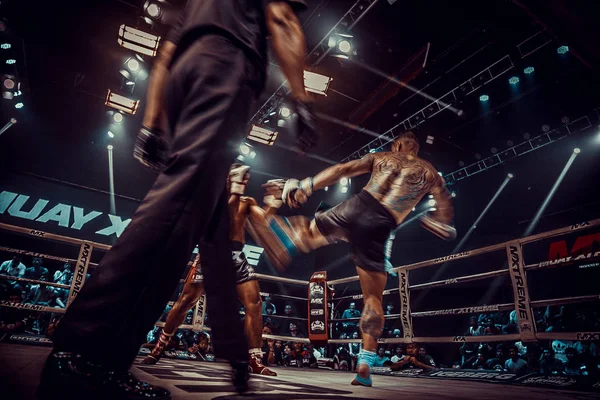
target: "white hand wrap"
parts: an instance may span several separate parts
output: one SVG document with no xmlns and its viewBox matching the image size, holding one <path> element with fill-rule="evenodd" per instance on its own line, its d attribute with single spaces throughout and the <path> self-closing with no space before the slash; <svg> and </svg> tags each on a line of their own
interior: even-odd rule
<svg viewBox="0 0 600 400">
<path fill-rule="evenodd" d="M 242 195 L 244 194 L 248 177 L 250 166 L 243 165 L 241 166 L 230 170 L 229 177 L 231 184 L 231 191 L 230 189 L 231 194 Z"/>
<path fill-rule="evenodd" d="M 313 193 L 313 177 L 309 177 L 304 179 L 299 182 L 299 189 L 303 191 L 306 195 L 308 197 L 310 197 Z"/>
<path fill-rule="evenodd" d="M 284 186 L 286 181 L 283 179 L 274 179 L 267 182 L 268 185 L 276 186 L 281 189 L 281 192 L 277 195 L 270 194 L 263 197 L 263 203 L 269 207 L 274 208 L 279 208 L 283 205 L 282 194 Z"/>
<path fill-rule="evenodd" d="M 296 179 L 291 178 L 286 181 L 283 190 L 282 195 L 282 199 L 285 204 L 289 206 L 290 204 L 290 198 L 293 202 L 294 201 L 292 197 L 297 189 L 298 190 L 299 181 Z"/>
<path fill-rule="evenodd" d="M 423 227 L 431 232 L 437 236 L 445 240 L 452 240 L 457 237 L 457 233 L 456 229 L 452 226 L 438 221 L 426 215 L 420 217 L 421 223 Z"/>
</svg>

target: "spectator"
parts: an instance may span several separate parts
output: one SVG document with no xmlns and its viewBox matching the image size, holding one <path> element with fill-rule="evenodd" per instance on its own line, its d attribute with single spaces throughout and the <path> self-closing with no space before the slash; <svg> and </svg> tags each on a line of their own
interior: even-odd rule
<svg viewBox="0 0 600 400">
<path fill-rule="evenodd" d="M 559 360 L 554 357 L 554 353 L 551 349 L 547 349 L 543 351 L 542 357 L 540 361 L 540 373 L 546 375 L 554 375 L 562 373 L 563 367 L 563 363 Z"/>
<path fill-rule="evenodd" d="M 382 367 L 391 364 L 391 360 L 386 356 L 385 355 L 385 348 L 383 347 L 379 347 L 377 355 L 377 357 L 373 366 L 376 367 Z"/>
<path fill-rule="evenodd" d="M 271 330 L 276 333 L 278 333 L 281 331 L 279 322 L 277 322 L 276 318 L 272 318 L 271 316 L 273 315 L 275 311 L 275 307 L 273 304 L 269 304 L 266 308 L 266 313 L 263 317 L 263 325 L 270 325 Z M 263 305 L 264 307 L 264 302 Z"/>
<path fill-rule="evenodd" d="M 243 322 L 246 316 L 246 310 L 244 306 L 240 306 L 239 312 L 240 318 Z"/>
<path fill-rule="evenodd" d="M 276 308 L 274 304 L 272 302 L 272 298 L 269 296 L 265 296 L 264 300 L 263 301 L 263 305 L 262 314 L 264 315 L 271 315 L 276 314 Z M 272 310 L 271 314 L 268 314 L 267 309 L 267 308 L 271 307 L 273 309 Z"/>
<path fill-rule="evenodd" d="M 54 273 L 53 278 L 53 282 L 65 285 L 71 284 L 70 283 L 73 275 L 71 269 L 70 263 L 66 262 L 63 266 L 63 270 L 58 270 Z"/>
<path fill-rule="evenodd" d="M 48 281 L 48 269 L 42 266 L 43 262 L 42 258 L 34 257 L 32 261 L 32 267 L 26 269 L 25 274 L 25 278 L 37 280 L 41 280 Z"/>
<path fill-rule="evenodd" d="M 293 312 L 292 306 L 288 304 L 288 305 L 285 306 L 284 311 L 284 315 L 287 317 L 291 318 L 295 318 L 299 317 Z"/>
<path fill-rule="evenodd" d="M 484 330 L 484 335 L 501 335 L 502 331 L 494 324 L 494 322 L 493 318 L 489 317 L 485 320 L 486 326 Z"/>
<path fill-rule="evenodd" d="M 477 354 L 474 343 L 465 343 L 459 348 L 459 352 L 461 356 L 461 364 L 462 368 L 469 369 L 473 367 L 473 363 L 477 360 Z"/>
<path fill-rule="evenodd" d="M 276 363 L 275 350 L 275 339 L 263 339 L 262 352 L 266 355 L 263 358 L 263 362 L 267 365 L 273 365 Z M 262 335 L 273 335 L 272 327 L 266 323 L 263 327 Z"/>
<path fill-rule="evenodd" d="M 567 361 L 564 365 L 563 372 L 564 375 L 573 376 L 587 376 L 588 374 L 587 368 L 585 364 L 581 362 L 578 355 L 576 351 L 573 347 L 568 347 L 565 351 Z"/>
<path fill-rule="evenodd" d="M 404 346 L 400 345 L 398 345 L 395 350 L 395 354 L 391 359 L 392 362 L 395 363 L 399 362 L 405 359 L 404 348 Z"/>
<path fill-rule="evenodd" d="M 288 327 L 289 329 L 289 336 L 295 337 L 298 338 L 303 338 L 304 336 L 298 331 L 298 327 L 297 326 L 294 322 L 290 322 Z"/>
<path fill-rule="evenodd" d="M 431 356 L 427 354 L 427 350 L 424 346 L 420 346 L 422 347 L 419 347 L 419 352 L 417 357 L 417 361 L 431 367 L 435 368 L 436 366 L 435 362 Z"/>
<path fill-rule="evenodd" d="M 503 369 L 506 362 L 506 358 L 502 344 L 498 344 L 496 348 L 496 353 L 495 357 L 488 360 L 487 359 L 486 365 L 486 369 L 491 370 L 501 370 Z"/>
<path fill-rule="evenodd" d="M 509 359 L 506 360 L 505 365 L 505 369 L 510 372 L 514 373 L 519 376 L 525 374 L 527 371 L 527 363 L 523 359 L 519 358 L 518 351 L 517 347 L 514 344 L 509 347 Z"/>
<path fill-rule="evenodd" d="M 469 328 L 466 334 L 464 335 L 469 336 L 483 336 L 484 334 L 484 328 L 481 326 L 479 326 L 478 320 L 477 316 L 471 316 L 469 319 Z"/>
<path fill-rule="evenodd" d="M 509 320 L 507 324 L 503 326 L 502 330 L 503 334 L 511 334 L 518 333 L 518 324 L 516 310 L 514 310 L 510 313 L 509 318 Z"/>
<path fill-rule="evenodd" d="M 26 266 L 21 263 L 21 257 L 18 255 L 16 255 L 11 258 L 13 259 L 3 262 L 0 266 L 0 274 L 22 278 L 25 274 L 26 270 Z M 21 287 L 17 281 L 5 281 L 9 287 L 8 289 L 21 291 Z"/>
<path fill-rule="evenodd" d="M 350 346 L 350 353 L 353 355 L 358 355 L 361 349 L 361 343 L 351 343 Z M 354 331 L 352 334 L 351 338 L 354 339 L 359 339 L 359 335 L 360 336 L 358 331 Z"/>
<path fill-rule="evenodd" d="M 349 306 L 349 308 L 344 311 L 342 315 L 342 319 L 357 318 L 361 317 L 361 312 L 356 309 L 356 305 L 353 301 Z M 344 331 L 348 332 L 356 330 L 358 325 L 358 321 L 344 321 L 343 324 Z"/>
<path fill-rule="evenodd" d="M 483 353 L 479 353 L 477 354 L 477 358 L 475 361 L 472 365 L 473 369 L 486 369 L 486 362 L 487 364 L 485 357 Z"/>
<path fill-rule="evenodd" d="M 17 333 L 23 331 L 27 325 L 28 321 L 27 313 L 21 309 L 10 307 L 2 307 L 0 310 L 0 341 L 8 340 L 13 333 Z M 14 290 L 9 294 L 8 301 L 14 303 L 21 303 L 22 300 L 20 295 L 20 291 Z"/>
<path fill-rule="evenodd" d="M 526 356 L 526 360 L 528 368 L 528 372 L 531 373 L 539 373 L 540 371 L 540 365 L 539 356 L 531 349 L 527 352 Z"/>
</svg>

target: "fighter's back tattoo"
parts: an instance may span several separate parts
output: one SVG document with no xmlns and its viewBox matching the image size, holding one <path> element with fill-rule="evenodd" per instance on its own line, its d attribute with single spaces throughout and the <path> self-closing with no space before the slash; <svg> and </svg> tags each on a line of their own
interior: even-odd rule
<svg viewBox="0 0 600 400">
<path fill-rule="evenodd" d="M 412 210 L 425 194 L 430 192 L 434 186 L 440 184 L 441 180 L 435 168 L 428 162 L 418 157 L 404 153 L 394 152 L 374 153 L 372 175 L 365 189 L 384 205 L 399 217 L 402 218 Z"/>
</svg>

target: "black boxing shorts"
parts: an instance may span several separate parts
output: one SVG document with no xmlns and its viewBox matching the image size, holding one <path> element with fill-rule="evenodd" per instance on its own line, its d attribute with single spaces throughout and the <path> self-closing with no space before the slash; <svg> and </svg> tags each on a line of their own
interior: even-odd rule
<svg viewBox="0 0 600 400">
<path fill-rule="evenodd" d="M 235 270 L 236 270 L 236 284 L 244 283 L 252 280 L 256 280 L 254 269 L 248 262 L 242 250 L 244 246 L 244 244 L 240 242 L 234 241 L 231 243 L 232 251 L 232 258 Z M 203 284 L 203 277 L 200 260 L 200 255 L 197 254 L 186 278 L 186 283 Z"/>
<path fill-rule="evenodd" d="M 393 215 L 369 193 L 364 190 L 358 194 L 330 209 L 317 212 L 315 216 L 315 223 L 322 234 L 331 241 L 345 241 L 350 244 L 353 262 L 362 269 L 382 272 L 386 272 L 385 251 L 385 246 L 391 232 L 397 225 Z"/>
</svg>

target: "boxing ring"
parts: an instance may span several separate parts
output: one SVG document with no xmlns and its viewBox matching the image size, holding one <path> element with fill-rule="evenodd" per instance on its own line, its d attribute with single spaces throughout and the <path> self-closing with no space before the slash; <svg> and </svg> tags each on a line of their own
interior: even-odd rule
<svg viewBox="0 0 600 400">
<path fill-rule="evenodd" d="M 382 344 L 402 344 L 467 343 L 520 341 L 524 343 L 542 340 L 557 340 L 587 342 L 600 340 L 600 332 L 539 332 L 533 313 L 533 308 L 599 301 L 600 294 L 531 300 L 528 282 L 528 273 L 535 270 L 561 267 L 580 260 L 596 260 L 600 258 L 600 251 L 592 252 L 550 261 L 533 261 L 524 256 L 524 246 L 547 239 L 589 230 L 600 226 L 600 218 L 526 237 L 393 268 L 398 277 L 397 287 L 383 291 L 383 302 L 395 295 L 399 303 L 399 313 L 385 316 L 386 321 L 396 321 L 401 327 L 401 337 L 383 338 L 378 341 Z M 346 285 L 359 281 L 358 275 L 328 281 L 326 272 L 316 272 L 309 281 L 261 274 L 255 276 L 261 281 L 306 288 L 307 297 L 302 297 L 261 291 L 261 297 L 269 297 L 306 304 L 307 318 L 272 315 L 268 316 L 284 322 L 295 321 L 300 326 L 306 326 L 307 337 L 294 337 L 277 334 L 263 335 L 263 339 L 331 347 L 360 343 L 361 339 L 341 339 L 332 337 L 337 323 L 358 323 L 359 318 L 335 318 L 337 309 L 345 302 L 356 302 L 362 299 L 362 294 L 356 294 L 336 297 L 335 293 L 341 292 Z M 0 231 L 9 234 L 67 245 L 71 248 L 69 257 L 38 253 L 14 247 L 2 246 L 0 251 L 17 255 L 35 257 L 74 265 L 72 282 L 68 285 L 5 275 L 0 275 L 0 279 L 25 284 L 44 285 L 68 291 L 67 308 L 85 283 L 87 274 L 97 266 L 91 259 L 109 250 L 110 246 L 32 229 L 0 223 Z M 474 305 L 470 307 L 424 310 L 411 310 L 411 296 L 418 291 L 506 276 L 510 277 L 513 301 L 499 304 Z M 413 323 L 416 319 L 422 319 L 461 314 L 469 315 L 513 310 L 517 313 L 518 328 L 516 333 L 480 336 L 420 336 L 414 334 Z M 503 267 L 493 270 L 423 283 L 411 284 L 410 276 L 415 270 L 451 264 L 456 261 L 492 254 L 502 253 L 504 260 Z M 1 300 L 0 307 L 16 308 L 39 313 L 63 314 L 66 309 Z M 207 306 L 202 298 L 194 307 L 192 324 L 181 325 L 181 329 L 210 331 L 209 327 L 203 325 Z M 171 359 L 166 359 L 156 366 L 140 369 L 151 374 L 167 369 L 172 370 L 177 362 Z M 330 363 L 332 354 L 319 360 L 318 368 L 338 369 Z M 375 385 L 380 382 L 389 389 L 389 379 L 400 379 L 389 375 L 374 378 Z M 352 375 L 332 372 L 339 375 L 334 378 L 350 382 Z M 295 377 L 310 372 L 306 370 L 294 369 Z M 462 378 L 446 374 L 437 374 L 441 378 Z M 28 342 L 51 343 L 47 338 Z M 280 376 L 288 376 L 280 369 L 276 369 Z M 600 383 L 594 383 L 595 390 L 600 390 Z M 157 328 L 165 325 L 157 322 Z M 78 248 L 77 259 L 73 256 Z M 258 377 L 261 382 L 268 378 Z"/>
</svg>

